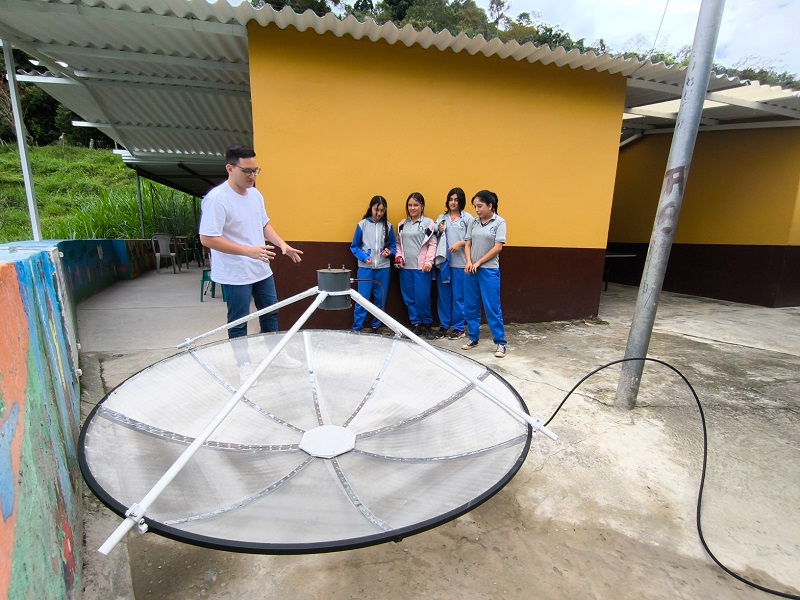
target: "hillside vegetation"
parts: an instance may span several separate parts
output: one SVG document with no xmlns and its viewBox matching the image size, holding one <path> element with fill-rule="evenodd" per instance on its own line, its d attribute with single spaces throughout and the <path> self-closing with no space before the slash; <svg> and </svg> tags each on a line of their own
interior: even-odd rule
<svg viewBox="0 0 800 600">
<path fill-rule="evenodd" d="M 135 172 L 124 165 L 120 158 L 109 150 L 96 150 L 65 146 L 46 146 L 29 148 L 36 200 L 43 239 L 91 239 L 98 238 L 137 239 L 142 237 L 137 194 Z M 33 239 L 22 171 L 16 146 L 0 144 L 0 243 Z M 196 232 L 195 200 L 190 196 L 142 178 L 144 237 L 148 238 L 155 230 L 185 235 Z"/>
</svg>

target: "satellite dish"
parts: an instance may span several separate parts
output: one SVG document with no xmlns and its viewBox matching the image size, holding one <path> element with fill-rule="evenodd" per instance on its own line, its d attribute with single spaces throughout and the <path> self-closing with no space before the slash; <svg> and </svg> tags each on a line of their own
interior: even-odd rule
<svg viewBox="0 0 800 600">
<path fill-rule="evenodd" d="M 521 396 L 494 371 L 460 354 L 433 348 L 352 290 L 313 290 L 299 296 L 318 296 L 289 332 L 256 335 L 194 347 L 195 339 L 184 342 L 185 351 L 142 370 L 109 393 L 86 420 L 80 436 L 79 455 L 82 472 L 90 488 L 110 509 L 127 518 L 99 551 L 106 553 L 134 526 L 196 545 L 233 551 L 282 554 L 343 550 L 398 540 L 459 517 L 497 493 L 523 465 L 535 428 L 553 436 L 538 420 L 530 417 Z M 299 330 L 311 313 L 331 296 L 351 296 L 398 333 L 393 337 L 331 330 Z M 257 366 L 252 374 L 240 367 L 247 363 Z"/>
</svg>

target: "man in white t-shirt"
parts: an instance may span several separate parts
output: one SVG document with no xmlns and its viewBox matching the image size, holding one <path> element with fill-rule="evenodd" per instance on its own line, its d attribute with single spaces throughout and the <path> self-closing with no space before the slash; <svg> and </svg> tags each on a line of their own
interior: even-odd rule
<svg viewBox="0 0 800 600">
<path fill-rule="evenodd" d="M 295 263 L 300 263 L 303 252 L 290 246 L 278 235 L 265 211 L 263 195 L 254 187 L 259 170 L 254 150 L 245 146 L 233 145 L 226 150 L 226 168 L 228 179 L 208 192 L 202 203 L 202 215 L 199 230 L 201 243 L 211 249 L 211 279 L 225 286 L 228 323 L 249 315 L 251 298 L 258 310 L 276 303 L 278 299 L 270 262 L 275 256 L 274 250 L 276 246 Z M 278 331 L 277 313 L 273 312 L 259 317 L 261 333 Z M 247 323 L 228 329 L 229 338 L 247 336 Z"/>
</svg>

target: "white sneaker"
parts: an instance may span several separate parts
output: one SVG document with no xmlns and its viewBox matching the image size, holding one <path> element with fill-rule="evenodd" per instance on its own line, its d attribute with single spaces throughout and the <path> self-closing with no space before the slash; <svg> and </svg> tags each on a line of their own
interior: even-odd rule
<svg viewBox="0 0 800 600">
<path fill-rule="evenodd" d="M 293 369 L 301 367 L 302 363 L 298 360 L 292 357 L 283 349 L 274 359 L 270 364 L 276 366 L 276 367 Z"/>
<path fill-rule="evenodd" d="M 240 387 L 254 374 L 254 369 L 250 363 L 244 363 L 239 366 L 239 385 Z"/>
</svg>

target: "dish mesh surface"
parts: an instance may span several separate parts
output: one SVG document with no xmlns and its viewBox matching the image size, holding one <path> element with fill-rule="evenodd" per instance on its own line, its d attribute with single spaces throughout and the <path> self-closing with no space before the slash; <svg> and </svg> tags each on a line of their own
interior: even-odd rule
<svg viewBox="0 0 800 600">
<path fill-rule="evenodd" d="M 510 385 L 486 367 L 457 353 L 441 351 L 459 367 L 457 372 L 409 340 L 349 332 L 305 330 L 293 337 L 286 346 L 288 356 L 300 362 L 292 367 L 270 365 L 201 448 L 145 513 L 149 529 L 191 543 L 237 551 L 275 553 L 299 553 L 346 549 L 399 539 L 453 519 L 485 501 L 505 485 L 521 466 L 531 442 L 531 427 L 464 378 L 465 373 L 483 382 L 495 396 L 527 412 L 524 402 Z M 232 397 L 240 383 L 240 364 L 246 358 L 256 368 L 284 334 L 264 334 L 196 347 L 150 366 L 117 387 L 95 409 L 83 426 L 79 451 L 84 478 L 99 498 L 120 515 L 141 500 Z M 331 458 L 315 457 L 299 447 L 304 433 L 330 424 L 342 427 L 355 434 L 354 448 Z"/>
</svg>

